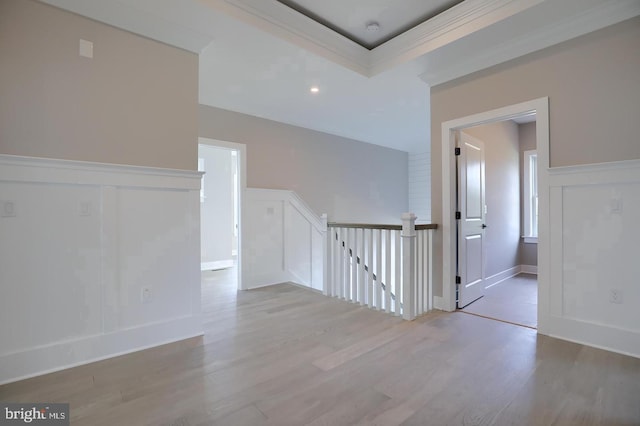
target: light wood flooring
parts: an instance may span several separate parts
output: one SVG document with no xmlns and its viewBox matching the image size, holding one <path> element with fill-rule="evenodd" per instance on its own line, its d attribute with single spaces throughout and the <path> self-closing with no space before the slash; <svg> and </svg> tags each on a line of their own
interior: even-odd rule
<svg viewBox="0 0 640 426">
<path fill-rule="evenodd" d="M 519 274 L 486 289 L 484 297 L 477 300 L 463 308 L 463 312 L 470 313 L 533 328 L 537 328 L 537 276 L 530 274 Z"/>
<path fill-rule="evenodd" d="M 0 387 L 0 401 L 25 401 L 70 402 L 72 425 L 349 425 L 354 424 L 401 425 L 640 425 L 640 360 L 535 334 L 535 330 L 461 313 L 431 313 L 411 323 L 287 284 L 238 293 L 229 284 L 229 271 L 203 273 L 204 336 L 19 382 Z"/>
</svg>

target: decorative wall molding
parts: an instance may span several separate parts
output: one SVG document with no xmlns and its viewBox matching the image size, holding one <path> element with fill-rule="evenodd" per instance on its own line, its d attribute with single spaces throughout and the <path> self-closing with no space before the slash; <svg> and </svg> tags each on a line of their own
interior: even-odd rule
<svg viewBox="0 0 640 426">
<path fill-rule="evenodd" d="M 637 277 L 633 268 L 629 268 L 637 258 L 637 242 L 640 236 L 636 223 L 640 213 L 640 160 L 625 161 L 554 168 L 549 169 L 550 203 L 550 266 L 549 309 L 546 313 L 549 335 L 633 356 L 640 357 L 640 313 L 636 308 L 640 300 L 640 289 L 637 285 Z M 622 296 L 620 303 L 612 301 L 611 290 L 617 290 Z"/>
<path fill-rule="evenodd" d="M 538 4 L 543 0 L 468 0 L 402 34 L 372 50 L 367 49 L 298 12 L 276 1 L 252 0 L 209 0 L 208 4 L 248 23 L 302 47 L 365 76 L 372 77 L 401 63 L 407 62 L 427 53 Z"/>
<path fill-rule="evenodd" d="M 321 218 L 293 191 L 268 189 L 248 188 L 245 194 L 245 231 L 243 235 L 243 289 L 250 289 L 289 281 L 321 291 L 323 287 L 323 236 L 326 231 Z"/>
<path fill-rule="evenodd" d="M 9 202 L 13 214 L 0 214 L 0 282 L 5 283 L 0 290 L 0 383 L 10 382 L 202 334 L 199 255 L 199 192 L 201 173 L 197 172 L 50 159 L 0 155 L 0 212 Z M 150 289 L 151 297 L 143 301 L 142 288 Z"/>
<path fill-rule="evenodd" d="M 503 43 L 495 45 L 490 49 L 483 49 L 464 55 L 447 62 L 446 66 L 433 67 L 419 76 L 423 81 L 431 86 L 435 86 L 519 57 L 571 39 L 579 36 L 620 22 L 640 14 L 640 4 L 633 1 L 622 1 L 618 2 L 605 2 L 585 10 L 578 16 L 572 16 L 559 22 L 555 22 L 533 33 L 529 33 L 519 37 L 505 39 Z"/>
</svg>

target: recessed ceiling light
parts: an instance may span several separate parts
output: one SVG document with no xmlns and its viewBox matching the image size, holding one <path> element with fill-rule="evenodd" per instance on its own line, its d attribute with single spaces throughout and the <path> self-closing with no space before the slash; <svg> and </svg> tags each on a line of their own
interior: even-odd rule
<svg viewBox="0 0 640 426">
<path fill-rule="evenodd" d="M 310 92 L 313 93 L 318 93 L 319 91 L 319 87 L 315 86 L 313 86 L 310 88 Z"/>
</svg>

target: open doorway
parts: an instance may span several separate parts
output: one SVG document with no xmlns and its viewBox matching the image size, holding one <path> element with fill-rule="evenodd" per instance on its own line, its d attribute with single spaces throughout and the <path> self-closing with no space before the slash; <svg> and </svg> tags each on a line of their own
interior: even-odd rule
<svg viewBox="0 0 640 426">
<path fill-rule="evenodd" d="M 458 289 L 457 307 L 463 312 L 533 328 L 537 327 L 537 198 L 535 113 L 529 113 L 515 118 L 465 128 L 457 131 L 456 167 L 458 171 L 457 188 L 458 210 L 461 214 L 457 224 L 459 238 L 457 246 L 458 258 L 457 275 L 462 279 Z"/>
<path fill-rule="evenodd" d="M 200 194 L 201 264 L 203 288 L 203 305 L 206 301 L 207 290 L 216 286 L 216 294 L 225 289 L 232 295 L 241 287 L 242 240 L 242 190 L 245 186 L 245 149 L 244 145 L 203 138 L 199 138 L 198 153 L 198 170 L 204 172 Z"/>
<path fill-rule="evenodd" d="M 537 316 L 537 331 L 544 334 L 548 330 L 549 310 L 549 259 L 543 255 L 549 251 L 549 142 L 549 98 L 541 98 L 448 121 L 442 123 L 442 176 L 443 193 L 442 204 L 442 238 L 443 242 L 442 263 L 443 296 L 434 299 L 435 306 L 446 311 L 452 311 L 456 309 L 459 285 L 456 281 L 458 270 L 457 246 L 456 191 L 456 163 L 455 159 L 456 133 L 467 128 L 500 121 L 508 120 L 528 114 L 536 113 L 536 138 L 537 161 L 536 166 L 538 185 L 538 252 L 540 256 L 538 257 Z"/>
</svg>

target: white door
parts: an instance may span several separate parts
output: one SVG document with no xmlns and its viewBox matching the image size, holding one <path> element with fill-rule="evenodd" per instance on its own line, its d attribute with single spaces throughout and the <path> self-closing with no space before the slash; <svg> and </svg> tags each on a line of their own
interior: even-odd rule
<svg viewBox="0 0 640 426">
<path fill-rule="evenodd" d="M 486 212 L 485 199 L 485 172 L 484 143 L 460 131 L 460 137 L 458 141 L 459 155 L 456 155 L 458 175 L 458 197 L 457 197 L 459 217 L 457 221 L 458 227 L 458 256 L 456 281 L 458 283 L 457 307 L 462 308 L 484 295 L 485 235 L 485 216 Z"/>
</svg>

